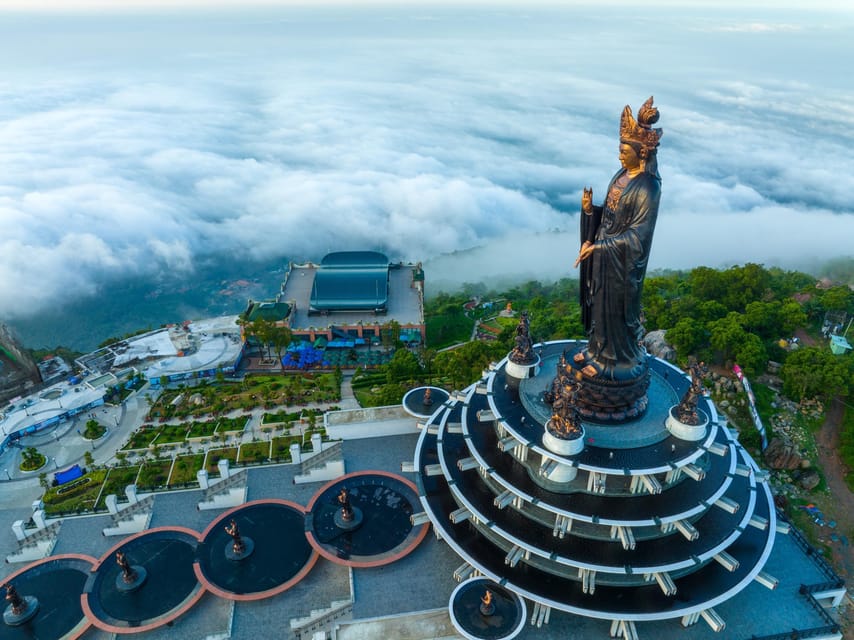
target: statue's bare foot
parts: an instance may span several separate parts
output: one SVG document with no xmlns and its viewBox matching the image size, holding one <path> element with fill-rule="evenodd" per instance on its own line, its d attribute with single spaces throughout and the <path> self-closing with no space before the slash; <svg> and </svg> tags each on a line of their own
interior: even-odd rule
<svg viewBox="0 0 854 640">
<path fill-rule="evenodd" d="M 582 372 L 586 375 L 590 377 L 594 377 L 599 374 L 597 370 L 591 363 L 582 368 Z"/>
<path fill-rule="evenodd" d="M 581 363 L 585 361 L 587 359 L 584 353 L 584 351 L 580 351 L 573 356 L 573 361 L 577 363 Z"/>
</svg>

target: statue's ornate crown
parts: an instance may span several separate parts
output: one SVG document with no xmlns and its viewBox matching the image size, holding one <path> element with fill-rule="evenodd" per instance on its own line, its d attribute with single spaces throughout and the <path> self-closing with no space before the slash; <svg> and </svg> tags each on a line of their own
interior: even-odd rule
<svg viewBox="0 0 854 640">
<path fill-rule="evenodd" d="M 653 97 L 651 96 L 638 110 L 637 121 L 633 116 L 630 106 L 626 105 L 622 114 L 620 126 L 620 142 L 640 144 L 643 156 L 647 156 L 655 150 L 663 133 L 662 128 L 654 129 L 650 126 L 654 124 L 659 120 L 659 110 L 653 106 Z"/>
</svg>

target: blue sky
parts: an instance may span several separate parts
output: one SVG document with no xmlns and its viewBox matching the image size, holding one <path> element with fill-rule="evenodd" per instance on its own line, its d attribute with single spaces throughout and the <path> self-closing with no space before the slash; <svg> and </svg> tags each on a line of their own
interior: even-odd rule
<svg viewBox="0 0 854 640">
<path fill-rule="evenodd" d="M 577 212 L 581 189 L 590 184 L 598 202 L 617 164 L 617 130 L 621 108 L 655 94 L 665 132 L 659 157 L 664 189 L 651 266 L 656 267 L 724 266 L 751 261 L 802 267 L 836 255 L 850 255 L 854 228 L 851 161 L 854 90 L 845 62 L 854 59 L 851 12 L 767 8 L 769 2 L 719 8 L 566 6 L 522 9 L 512 2 L 491 6 L 289 7 L 159 10 L 126 13 L 68 12 L 77 3 L 56 1 L 57 10 L 6 13 L 0 25 L 0 319 L 14 319 L 81 296 L 97 294 L 123 278 L 156 278 L 167 272 L 196 277 L 200 257 L 319 259 L 329 249 L 380 248 L 394 258 L 426 261 L 432 283 L 506 275 L 546 278 L 568 275 L 577 245 Z M 478 247 L 464 262 L 446 255 Z"/>
</svg>

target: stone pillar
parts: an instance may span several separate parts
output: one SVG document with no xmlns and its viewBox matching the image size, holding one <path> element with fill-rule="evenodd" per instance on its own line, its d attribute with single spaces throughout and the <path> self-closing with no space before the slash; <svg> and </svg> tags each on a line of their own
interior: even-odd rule
<svg viewBox="0 0 854 640">
<path fill-rule="evenodd" d="M 206 469 L 201 469 L 197 471 L 197 480 L 199 483 L 201 489 L 208 489 L 209 487 L 208 473 Z"/>
<path fill-rule="evenodd" d="M 320 453 L 322 450 L 322 438 L 321 434 L 317 433 L 313 433 L 311 437 L 312 451 L 315 453 Z"/>
<path fill-rule="evenodd" d="M 230 475 L 229 461 L 225 458 L 218 460 L 217 466 L 220 473 L 220 477 L 223 479 L 227 479 Z"/>
<path fill-rule="evenodd" d="M 694 613 L 688 614 L 681 618 L 681 623 L 683 627 L 688 627 L 693 625 L 698 622 L 700 615 L 698 611 Z"/>
<path fill-rule="evenodd" d="M 117 495 L 113 494 L 108 494 L 105 499 L 105 503 L 109 513 L 114 515 L 118 513 Z"/>
<path fill-rule="evenodd" d="M 296 443 L 290 444 L 290 451 L 292 462 L 297 463 L 301 463 L 301 452 L 300 445 Z"/>
<path fill-rule="evenodd" d="M 26 538 L 26 534 L 23 520 L 16 520 L 12 525 L 12 530 L 15 536 L 17 541 L 22 541 Z"/>
<path fill-rule="evenodd" d="M 44 505 L 42 500 L 40 499 L 36 499 L 38 500 L 33 501 L 31 507 L 32 507 L 32 511 L 36 511 L 44 508 Z"/>
<path fill-rule="evenodd" d="M 45 512 L 40 509 L 33 513 L 33 519 L 38 529 L 44 529 L 47 525 L 45 518 Z"/>
<path fill-rule="evenodd" d="M 125 486 L 125 493 L 128 499 L 130 504 L 136 504 L 138 501 L 137 492 L 137 488 L 135 484 Z"/>
</svg>

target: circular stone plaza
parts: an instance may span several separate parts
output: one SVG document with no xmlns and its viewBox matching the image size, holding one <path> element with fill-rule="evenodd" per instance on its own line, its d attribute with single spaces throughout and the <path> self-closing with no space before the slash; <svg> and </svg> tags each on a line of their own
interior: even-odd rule
<svg viewBox="0 0 854 640">
<path fill-rule="evenodd" d="M 544 401 L 563 353 L 579 345 L 566 341 L 533 345 L 533 356 L 523 365 L 506 358 L 461 392 L 425 386 L 408 392 L 399 406 L 328 412 L 323 420 L 330 440 L 295 463 L 235 470 L 221 465 L 221 477 L 205 487 L 145 495 L 128 488 L 128 503 L 114 505 L 113 513 L 50 520 L 26 507 L 1 507 L 5 522 L 35 520 L 16 537 L 8 527 L 0 540 L 6 559 L 7 619 L 0 627 L 1 638 L 102 638 L 132 635 L 147 638 L 274 638 L 355 640 L 368 638 L 569 639 L 608 638 L 842 638 L 832 614 L 845 592 L 843 582 L 775 509 L 769 483 L 705 395 L 697 399 L 695 420 L 684 422 L 675 408 L 691 385 L 690 377 L 666 362 L 650 358 L 651 380 L 645 413 L 617 426 L 584 419 L 575 433 L 558 437 L 551 432 L 552 408 Z"/>
</svg>

